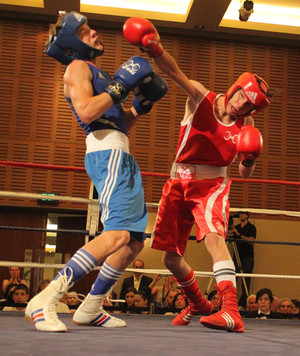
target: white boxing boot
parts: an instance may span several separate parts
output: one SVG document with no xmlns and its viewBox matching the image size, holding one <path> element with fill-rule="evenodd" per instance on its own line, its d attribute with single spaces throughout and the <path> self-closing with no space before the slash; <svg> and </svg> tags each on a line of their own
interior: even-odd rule
<svg viewBox="0 0 300 356">
<path fill-rule="evenodd" d="M 33 298 L 31 299 L 26 308 L 25 313 L 25 317 L 29 320 L 35 323 L 35 326 L 38 331 L 55 332 L 66 332 L 67 328 L 65 324 L 60 321 L 56 313 L 56 306 L 59 301 L 68 290 L 69 284 L 72 278 L 73 271 L 70 268 L 71 272 L 71 276 L 69 277 L 66 275 L 60 275 L 57 279 L 52 281 L 46 288 Z"/>
<path fill-rule="evenodd" d="M 102 306 L 103 304 L 103 300 L 106 298 L 107 294 L 103 295 L 92 295 L 89 293 L 85 299 L 76 311 L 73 317 L 73 323 L 77 325 L 98 326 L 110 328 L 119 327 L 125 327 L 126 323 L 122 320 L 111 316 L 104 310 Z"/>
</svg>

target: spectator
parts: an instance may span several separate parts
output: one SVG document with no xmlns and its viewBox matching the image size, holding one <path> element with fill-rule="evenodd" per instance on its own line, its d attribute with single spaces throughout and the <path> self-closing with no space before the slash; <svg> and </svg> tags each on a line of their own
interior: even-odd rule
<svg viewBox="0 0 300 356">
<path fill-rule="evenodd" d="M 173 309 L 180 311 L 188 306 L 188 300 L 185 295 L 181 292 L 180 292 L 174 296 L 173 303 Z"/>
<path fill-rule="evenodd" d="M 253 312 L 257 310 L 258 309 L 258 305 L 256 301 L 256 295 L 254 294 L 250 294 L 247 299 L 246 307 L 246 311 L 249 312 Z"/>
<path fill-rule="evenodd" d="M 272 311 L 277 312 L 280 298 L 277 295 L 273 295 L 273 302 L 271 304 L 271 309 Z"/>
<path fill-rule="evenodd" d="M 279 302 L 277 312 L 281 313 L 282 314 L 284 318 L 288 319 L 292 317 L 292 311 L 294 307 L 293 303 L 292 302 L 289 298 L 283 298 L 279 300 Z"/>
<path fill-rule="evenodd" d="M 175 286 L 176 282 L 173 275 L 162 275 L 158 274 L 154 279 L 152 283 L 148 286 L 151 288 L 151 293 L 154 300 L 154 304 L 158 307 L 162 307 L 164 303 L 167 294 L 170 289 L 174 289 L 174 284 Z M 156 285 L 157 281 L 159 281 L 162 277 L 164 280 L 164 284 L 159 286 Z"/>
<path fill-rule="evenodd" d="M 174 296 L 172 304 L 172 308 L 165 308 L 165 315 L 177 315 L 190 304 L 188 304 L 188 300 L 187 298 L 182 292 L 178 291 L 178 293 Z"/>
<path fill-rule="evenodd" d="M 67 295 L 66 299 L 68 308 L 70 309 L 71 313 L 75 313 L 76 309 L 78 308 L 81 303 L 79 296 L 76 291 L 70 291 L 72 292 L 68 292 Z M 80 296 L 82 296 L 81 294 Z"/>
<path fill-rule="evenodd" d="M 171 310 L 173 309 L 173 301 L 176 295 L 180 293 L 180 290 L 175 288 L 171 289 L 170 289 L 167 294 L 165 300 L 163 307 L 167 308 Z"/>
<path fill-rule="evenodd" d="M 27 285 L 26 281 L 20 277 L 21 272 L 19 268 L 14 266 L 10 266 L 12 267 L 9 267 L 9 273 L 10 277 L 8 279 L 4 279 L 3 282 L 2 287 L 2 291 L 4 294 L 5 296 L 6 290 L 8 285 L 13 284 L 18 285 L 16 284 L 20 284 Z"/>
<path fill-rule="evenodd" d="M 121 307 L 122 312 L 131 313 L 129 312 L 134 312 L 135 308 L 134 303 L 134 299 L 135 295 L 138 291 L 133 287 L 130 287 L 126 290 L 125 295 L 125 302 Z"/>
<path fill-rule="evenodd" d="M 240 262 L 240 266 L 237 260 L 238 257 L 235 254 L 233 260 L 236 268 L 236 272 L 241 273 L 252 273 L 254 266 L 254 248 L 253 243 L 249 243 L 246 241 L 254 241 L 256 238 L 256 227 L 249 222 L 249 212 L 241 211 L 239 215 L 240 224 L 234 226 L 234 237 L 236 240 L 237 251 L 239 256 Z M 246 308 L 246 302 L 248 296 L 245 289 L 244 283 L 242 283 L 242 292 L 238 304 L 244 308 Z M 251 277 L 244 277 L 249 295 L 251 281 Z"/>
<path fill-rule="evenodd" d="M 151 295 L 151 291 L 150 288 L 148 288 L 137 292 L 134 297 L 134 305 L 136 309 L 136 312 L 142 314 L 149 314 L 150 310 Z"/>
<path fill-rule="evenodd" d="M 142 288 L 147 287 L 150 285 L 153 280 L 152 278 L 146 276 L 139 272 L 134 272 L 132 276 L 124 279 L 121 290 L 120 295 L 120 299 L 124 299 L 125 295 L 125 292 L 128 288 L 133 287 L 138 291 L 141 291 Z M 134 261 L 133 266 L 134 269 L 144 269 L 144 262 L 140 259 L 138 259 Z"/>
<path fill-rule="evenodd" d="M 264 288 L 259 290 L 256 294 L 256 301 L 258 304 L 258 309 L 255 311 L 250 312 L 245 315 L 246 318 L 250 318 L 269 319 L 282 319 L 282 317 L 279 313 L 271 311 L 271 304 L 273 300 L 273 296 L 271 290 L 267 288 Z"/>
<path fill-rule="evenodd" d="M 18 285 L 14 287 L 11 293 L 13 304 L 11 305 L 4 306 L 3 311 L 25 311 L 26 306 L 29 298 L 29 291 L 27 286 L 23 284 L 18 284 Z"/>
</svg>

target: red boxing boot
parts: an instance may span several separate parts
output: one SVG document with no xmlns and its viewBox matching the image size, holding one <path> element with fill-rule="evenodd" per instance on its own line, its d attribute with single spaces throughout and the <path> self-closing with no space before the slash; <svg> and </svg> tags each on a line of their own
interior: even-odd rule
<svg viewBox="0 0 300 356">
<path fill-rule="evenodd" d="M 190 303 L 187 307 L 182 310 L 173 320 L 173 325 L 187 325 L 191 322 L 193 317 L 196 316 L 203 315 L 207 315 L 211 313 L 213 309 L 212 303 L 203 297 L 202 296 L 202 300 L 196 305 L 191 302 Z"/>
<path fill-rule="evenodd" d="M 191 321 L 194 316 L 201 315 L 206 315 L 211 313 L 213 309 L 212 303 L 202 296 L 202 294 L 198 286 L 194 272 L 192 269 L 188 276 L 183 279 L 177 281 L 181 288 L 184 293 L 187 297 L 189 304 L 186 308 L 181 311 L 180 314 L 175 317 L 173 321 L 173 325 L 188 325 Z"/>
<path fill-rule="evenodd" d="M 200 319 L 201 324 L 209 328 L 225 330 L 231 332 L 244 332 L 244 324 L 238 309 L 237 300 L 237 291 L 232 282 L 230 281 L 221 281 L 218 286 L 218 291 L 221 296 L 222 300 L 222 306 L 220 311 L 216 313 L 209 316 L 205 316 Z"/>
</svg>

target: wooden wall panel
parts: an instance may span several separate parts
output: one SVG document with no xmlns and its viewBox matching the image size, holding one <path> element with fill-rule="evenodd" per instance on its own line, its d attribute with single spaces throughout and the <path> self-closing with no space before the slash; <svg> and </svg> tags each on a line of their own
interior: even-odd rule
<svg viewBox="0 0 300 356">
<path fill-rule="evenodd" d="M 197 66 L 193 66 L 193 71 L 195 74 L 193 78 L 199 81 L 207 88 L 212 88 L 213 84 L 213 76 L 212 74 L 213 68 L 211 64 L 214 59 L 213 54 L 211 43 L 208 41 L 198 40 L 195 44 L 193 50 L 195 54 L 193 57 L 193 63 L 197 63 Z"/>
<path fill-rule="evenodd" d="M 52 140 L 53 124 L 53 120 L 54 110 L 53 103 L 55 99 L 55 91 L 56 87 L 54 82 L 50 82 L 46 80 L 40 80 L 38 84 L 37 90 L 37 94 L 35 99 L 40 105 L 35 105 L 36 107 L 34 131 L 34 138 L 38 141 L 44 141 L 48 142 Z"/>
<path fill-rule="evenodd" d="M 85 134 L 76 121 L 63 95 L 63 78 L 65 67 L 43 53 L 45 43 L 48 38 L 48 24 L 0 20 L 1 35 L 0 40 L 0 126 L 0 159 L 5 160 L 84 167 L 85 141 Z M 186 75 L 190 78 L 201 81 L 204 86 L 217 92 L 224 93 L 243 71 L 251 71 L 263 76 L 269 83 L 273 93 L 272 107 L 255 116 L 255 126 L 261 130 L 264 138 L 264 150 L 252 178 L 299 181 L 300 114 L 299 93 L 300 71 L 300 48 L 293 48 L 214 40 L 206 40 L 184 36 L 175 37 L 162 34 L 164 48 L 173 55 Z M 159 103 L 155 104 L 152 111 L 140 119 L 138 123 L 129 134 L 131 151 L 134 155 L 142 171 L 151 172 L 169 173 L 175 154 L 180 126 L 184 113 L 186 96 L 169 78 L 165 78 L 169 86 L 169 92 Z M 45 191 L 54 192 L 64 195 L 87 197 L 89 192 L 89 180 L 86 173 L 58 172 L 8 167 L 0 167 L 0 189 L 33 192 Z M 231 190 L 231 206 L 292 210 L 300 210 L 299 188 L 297 187 L 233 182 Z M 100 36 L 105 46 L 105 54 L 97 59 L 97 63 L 112 75 L 130 57 L 136 55 L 147 56 L 125 41 L 120 31 L 99 29 Z M 144 177 L 145 196 L 147 202 L 159 202 L 161 190 L 166 178 Z M 36 201 L 12 200 L 1 198 L 0 204 L 36 205 Z M 238 162 L 234 162 L 229 171 L 231 177 L 238 177 Z M 59 207 L 79 207 L 69 203 L 60 203 Z M 132 93 L 124 106 L 129 107 L 133 98 Z"/>
<path fill-rule="evenodd" d="M 219 93 L 223 93 L 225 89 L 229 88 L 232 83 L 232 80 L 230 80 L 230 71 L 228 67 L 231 51 L 230 42 L 216 42 L 211 44 L 214 49 L 215 53 L 215 59 L 213 67 L 214 71 L 213 78 L 214 76 L 214 84 L 212 90 Z"/>
</svg>

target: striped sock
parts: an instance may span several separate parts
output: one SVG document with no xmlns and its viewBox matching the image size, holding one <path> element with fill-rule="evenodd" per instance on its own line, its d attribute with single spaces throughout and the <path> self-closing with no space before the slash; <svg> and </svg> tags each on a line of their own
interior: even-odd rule
<svg viewBox="0 0 300 356">
<path fill-rule="evenodd" d="M 230 281 L 232 282 L 234 287 L 236 287 L 236 275 L 235 268 L 234 264 L 232 260 L 226 260 L 228 261 L 223 261 L 217 262 L 213 265 L 213 269 L 215 278 L 218 284 L 222 281 Z"/>
<path fill-rule="evenodd" d="M 186 277 L 185 277 L 181 279 L 175 279 L 178 284 L 184 292 L 189 299 L 189 301 L 195 304 L 201 303 L 203 297 L 198 285 L 196 277 L 194 272 L 192 268 L 190 272 Z"/>
<path fill-rule="evenodd" d="M 76 252 L 70 260 L 55 278 L 55 281 L 61 275 L 67 274 L 68 278 L 70 275 L 70 268 L 73 272 L 72 280 L 70 281 L 70 285 L 75 283 L 80 279 L 85 276 L 96 267 L 98 266 L 98 261 L 88 252 L 82 248 Z"/>
<path fill-rule="evenodd" d="M 124 271 L 120 271 L 116 269 L 111 266 L 106 262 L 104 262 L 92 288 L 90 292 L 91 295 L 103 295 L 107 293 L 110 289 L 118 280 L 122 275 Z"/>
</svg>

